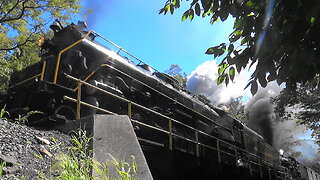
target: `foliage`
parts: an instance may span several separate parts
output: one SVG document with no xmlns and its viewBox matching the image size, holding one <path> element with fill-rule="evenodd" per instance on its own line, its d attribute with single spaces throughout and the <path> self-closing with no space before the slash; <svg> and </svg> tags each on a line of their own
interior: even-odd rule
<svg viewBox="0 0 320 180">
<path fill-rule="evenodd" d="M 0 179 L 2 175 L 3 174 L 3 170 L 6 164 L 7 163 L 3 162 L 0 164 Z"/>
<path fill-rule="evenodd" d="M 284 155 L 288 157 L 289 156 L 294 158 L 298 158 L 302 156 L 302 153 L 298 151 L 295 150 L 295 147 L 299 147 L 297 146 L 301 145 L 301 140 L 300 140 L 296 138 L 292 135 L 287 137 L 282 137 L 281 140 L 277 140 L 282 143 L 279 145 L 279 149 L 280 148 L 284 151 Z"/>
<path fill-rule="evenodd" d="M 69 154 L 61 154 L 57 157 L 57 161 L 51 168 L 54 172 L 60 175 L 52 179 L 66 180 L 75 179 L 102 179 L 107 180 L 111 179 L 108 169 L 110 164 L 106 163 L 100 163 L 96 161 L 91 158 L 92 152 L 89 145 L 92 141 L 92 137 L 88 137 L 86 131 L 80 130 L 76 131 L 78 132 L 72 131 L 72 146 L 70 146 L 68 150 Z M 118 179 L 125 180 L 134 180 L 137 170 L 137 166 L 134 158 L 132 155 L 132 163 L 130 164 L 124 161 L 118 162 L 114 157 L 112 162 L 116 169 L 118 174 Z M 97 173 L 97 177 L 92 177 L 92 169 Z M 43 179 L 45 179 L 44 174 L 38 175 Z"/>
<path fill-rule="evenodd" d="M 28 119 L 31 115 L 36 114 L 44 114 L 43 112 L 39 111 L 31 111 L 27 112 L 27 113 L 23 115 L 19 114 L 17 118 L 14 119 L 15 122 L 19 124 L 26 124 L 28 121 Z"/>
<path fill-rule="evenodd" d="M 10 115 L 9 112 L 5 110 L 6 106 L 6 104 L 0 111 L 0 119 L 8 120 L 7 119 L 5 116 L 8 115 L 9 116 Z"/>
<path fill-rule="evenodd" d="M 248 114 L 245 111 L 245 106 L 242 101 L 242 97 L 237 97 L 239 98 L 232 98 L 228 103 L 219 105 L 219 106 L 224 108 L 230 115 L 238 120 L 242 121 L 243 122 L 247 122 L 248 118 Z"/>
<path fill-rule="evenodd" d="M 6 0 L 2 0 L 0 4 L 0 66 L 2 67 L 0 71 L 0 92 L 3 93 L 8 83 L 8 79 L 11 73 L 15 70 L 19 70 L 39 60 L 37 49 L 37 40 L 45 34 L 44 28 L 55 19 L 60 19 L 62 22 L 70 19 L 80 10 L 80 0 Z"/>
<path fill-rule="evenodd" d="M 320 23 L 319 11 L 320 9 L 320 2 L 315 0 L 303 1 L 305 0 L 286 0 L 282 1 L 270 0 L 194 0 L 190 1 L 190 7 L 182 16 L 182 21 L 188 19 L 193 20 L 195 15 L 203 17 L 210 17 L 210 23 L 213 24 L 219 20 L 224 21 L 230 16 L 235 18 L 233 30 L 229 37 L 229 43 L 223 43 L 219 45 L 208 48 L 205 54 L 212 54 L 214 57 L 225 56 L 220 65 L 219 73 L 220 77 L 219 83 L 224 81 L 228 84 L 229 79 L 233 79 L 235 69 L 239 72 L 247 66 L 256 63 L 256 67 L 247 86 L 251 85 L 251 90 L 252 94 L 256 94 L 258 87 L 258 82 L 262 87 L 266 87 L 267 83 L 274 80 L 279 84 L 284 82 L 288 84 L 305 83 L 315 78 L 319 81 L 320 64 L 319 57 L 320 48 L 318 47 L 320 39 L 319 33 Z M 172 15 L 176 9 L 180 8 L 181 0 L 168 0 L 159 12 L 165 14 L 169 11 Z"/>
<path fill-rule="evenodd" d="M 183 87 L 186 87 L 187 77 L 187 75 L 184 71 L 182 74 L 182 70 L 179 65 L 172 64 L 168 70 L 165 70 L 165 74 L 166 73 L 176 78 L 180 83 Z"/>
<path fill-rule="evenodd" d="M 296 87 L 287 88 L 282 91 L 280 95 L 273 99 L 275 105 L 275 113 L 280 117 L 286 120 L 294 118 L 297 119 L 297 123 L 304 125 L 313 130 L 312 136 L 316 139 L 318 144 L 320 144 L 320 126 L 319 122 L 320 114 L 320 90 L 317 86 L 319 85 L 317 81 L 318 80 L 314 80 L 305 84 L 301 84 L 295 88 Z"/>
</svg>

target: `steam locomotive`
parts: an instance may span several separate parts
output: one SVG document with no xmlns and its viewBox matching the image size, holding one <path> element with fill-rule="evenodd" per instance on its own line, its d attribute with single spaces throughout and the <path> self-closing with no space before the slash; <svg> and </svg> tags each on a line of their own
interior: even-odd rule
<svg viewBox="0 0 320 180">
<path fill-rule="evenodd" d="M 224 179 L 231 174 L 236 174 L 238 179 L 286 179 L 288 169 L 281 164 L 279 153 L 266 142 L 263 137 L 219 108 L 213 106 L 202 97 L 188 92 L 174 77 L 156 70 L 118 46 L 93 31 L 86 31 L 79 25 L 71 24 L 62 28 L 61 23 L 57 22 L 50 26 L 55 35 L 50 39 L 43 39 L 39 40 L 41 61 L 12 74 L 7 94 L 1 96 L 0 105 L 5 106 L 12 116 L 29 111 L 41 111 L 29 118 L 29 124 L 59 124 L 97 113 L 125 114 L 130 117 L 152 172 L 155 179 L 210 179 L 214 177 Z M 95 38 L 101 38 L 109 44 L 109 48 L 96 42 Z M 113 52 L 112 48 L 118 50 Z M 165 167 L 166 162 L 169 166 Z"/>
</svg>

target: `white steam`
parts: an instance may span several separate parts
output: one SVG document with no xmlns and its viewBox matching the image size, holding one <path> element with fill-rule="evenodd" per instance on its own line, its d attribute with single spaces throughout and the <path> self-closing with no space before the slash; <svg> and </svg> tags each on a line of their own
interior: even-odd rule
<svg viewBox="0 0 320 180">
<path fill-rule="evenodd" d="M 231 80 L 228 86 L 224 85 L 226 84 L 217 85 L 218 73 L 218 65 L 215 60 L 211 60 L 204 63 L 198 66 L 191 74 L 188 78 L 187 87 L 192 93 L 205 95 L 213 104 L 217 104 L 226 103 L 232 98 L 236 98 L 240 96 L 246 95 L 250 96 L 247 90 L 245 93 L 244 89 L 247 84 L 251 74 L 247 70 L 243 70 L 240 74 L 236 73 L 233 83 Z"/>
</svg>

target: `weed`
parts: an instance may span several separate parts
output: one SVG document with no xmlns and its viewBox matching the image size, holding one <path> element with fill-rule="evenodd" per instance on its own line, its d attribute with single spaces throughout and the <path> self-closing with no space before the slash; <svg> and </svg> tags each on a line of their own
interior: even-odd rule
<svg viewBox="0 0 320 180">
<path fill-rule="evenodd" d="M 112 159 L 112 164 L 109 166 L 107 162 L 103 164 L 100 163 L 96 161 L 93 161 L 93 168 L 95 171 L 97 175 L 94 179 L 99 179 L 110 180 L 115 178 L 110 177 L 108 169 L 111 165 L 115 166 L 118 177 L 115 179 L 124 180 L 135 180 L 135 175 L 137 171 L 137 168 L 135 158 L 134 156 L 131 156 L 132 160 L 132 163 L 130 164 L 124 161 L 118 162 L 114 157 L 110 155 Z"/>
<path fill-rule="evenodd" d="M 54 143 L 51 143 L 50 147 L 50 151 L 56 151 L 60 149 L 61 142 L 57 142 L 57 140 L 53 137 L 52 136 L 51 141 Z"/>
<path fill-rule="evenodd" d="M 4 107 L 1 109 L 0 114 L 0 118 L 6 120 L 8 119 L 5 117 L 6 115 L 10 116 L 9 112 L 5 110 L 6 106 L 5 104 Z"/>
<path fill-rule="evenodd" d="M 33 155 L 39 159 L 43 160 L 44 158 L 40 155 L 36 153 L 33 153 L 35 154 Z"/>
<path fill-rule="evenodd" d="M 132 163 L 130 164 L 124 161 L 121 161 L 120 163 L 115 160 L 114 159 L 114 164 L 121 179 L 122 180 L 133 180 L 135 179 L 134 176 L 135 175 L 137 171 L 137 167 L 136 163 L 135 158 L 134 156 L 131 156 L 132 160 Z"/>
<path fill-rule="evenodd" d="M 28 119 L 31 115 L 36 114 L 44 114 L 43 112 L 39 111 L 30 111 L 24 115 L 19 115 L 18 118 L 15 118 L 15 122 L 17 122 L 19 124 L 26 124 L 28 121 Z"/>
<path fill-rule="evenodd" d="M 0 179 L 3 173 L 3 168 L 5 167 L 6 163 L 4 162 L 3 161 L 0 165 Z"/>
<path fill-rule="evenodd" d="M 93 137 L 87 137 L 86 131 L 80 130 L 72 132 L 72 146 L 68 148 L 68 154 L 61 154 L 56 157 L 56 162 L 51 168 L 56 174 L 60 174 L 53 179 L 63 180 L 80 179 L 93 180 L 95 179 L 110 180 L 115 178 L 110 178 L 108 168 L 109 167 L 108 163 L 100 163 L 96 161 L 91 158 L 92 152 L 90 149 L 89 144 Z M 130 164 L 124 161 L 118 162 L 111 156 L 113 160 L 111 165 L 114 165 L 117 171 L 118 176 L 120 176 L 115 179 L 124 180 L 135 180 L 134 174 L 135 175 L 137 171 L 137 166 L 135 162 L 135 159 L 132 155 L 132 163 Z M 92 173 L 93 169 L 97 175 L 96 177 L 92 177 Z"/>
</svg>

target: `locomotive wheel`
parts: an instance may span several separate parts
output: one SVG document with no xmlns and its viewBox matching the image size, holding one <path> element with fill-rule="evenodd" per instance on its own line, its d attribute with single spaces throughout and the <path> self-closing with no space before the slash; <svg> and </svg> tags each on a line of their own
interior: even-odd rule
<svg viewBox="0 0 320 180">
<path fill-rule="evenodd" d="M 70 107 L 65 105 L 63 105 L 59 107 L 55 110 L 54 115 L 58 117 L 59 118 L 63 119 L 65 122 L 70 121 L 71 121 L 75 120 L 76 114 L 74 110 Z"/>
</svg>

